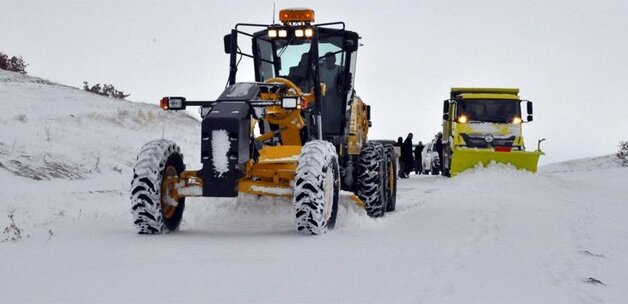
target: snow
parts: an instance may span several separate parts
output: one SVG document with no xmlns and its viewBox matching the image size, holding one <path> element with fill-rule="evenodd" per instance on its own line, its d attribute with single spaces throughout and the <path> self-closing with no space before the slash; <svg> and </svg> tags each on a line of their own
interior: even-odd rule
<svg viewBox="0 0 628 304">
<path fill-rule="evenodd" d="M 277 187 L 254 186 L 253 186 L 250 186 L 251 190 L 264 193 L 279 195 L 288 195 L 293 193 L 294 192 L 290 189 L 283 188 Z"/>
<path fill-rule="evenodd" d="M 543 166 L 536 175 L 501 165 L 468 170 L 451 179 L 435 176 L 414 176 L 398 181 L 397 210 L 380 219 L 371 219 L 344 194 L 340 199 L 336 229 L 320 237 L 306 237 L 295 232 L 292 199 L 242 195 L 235 199 L 187 198 L 181 232 L 155 236 L 136 235 L 129 209 L 130 184 L 135 156 L 146 141 L 162 137 L 175 140 L 182 148 L 188 170 L 200 167 L 200 123 L 181 113 L 165 112 L 154 106 L 110 99 L 0 70 L 0 99 L 5 107 L 0 113 L 0 205 L 0 231 L 9 231 L 0 235 L 0 292 L 5 303 L 42 302 L 79 303 L 89 302 L 196 303 L 202 302 L 299 303 L 628 303 L 628 259 L 628 232 L 626 228 L 628 168 L 618 167 L 610 155 Z"/>
<path fill-rule="evenodd" d="M 221 177 L 225 173 L 229 171 L 228 165 L 229 163 L 228 156 L 228 152 L 230 148 L 230 142 L 227 130 L 213 130 L 211 140 L 212 138 L 212 162 L 214 170 L 217 174 L 217 177 Z"/>
</svg>

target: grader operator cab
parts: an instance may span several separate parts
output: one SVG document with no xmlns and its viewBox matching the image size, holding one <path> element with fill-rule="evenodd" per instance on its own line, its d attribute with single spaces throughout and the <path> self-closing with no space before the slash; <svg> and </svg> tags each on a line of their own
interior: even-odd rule
<svg viewBox="0 0 628 304">
<path fill-rule="evenodd" d="M 225 52 L 230 55 L 230 69 L 227 87 L 216 101 L 190 101 L 182 97 L 163 97 L 160 106 L 166 110 L 182 110 L 189 106 L 200 106 L 202 119 L 201 154 L 202 169 L 186 171 L 180 149 L 174 142 L 164 139 L 151 141 L 144 146 L 138 156 L 132 183 L 132 214 L 139 233 L 152 234 L 178 230 L 187 196 L 234 197 L 241 193 L 291 197 L 294 205 L 297 230 L 306 234 L 321 234 L 335 226 L 340 190 L 348 191 L 354 202 L 365 208 L 369 216 L 377 217 L 395 209 L 396 183 L 395 156 L 391 145 L 366 140 L 370 125 L 370 109 L 355 92 L 354 85 L 359 34 L 346 30 L 343 22 L 314 24 L 315 11 L 308 9 L 286 9 L 279 12 L 280 24 L 238 24 L 224 39 Z M 242 58 L 252 58 L 254 82 L 237 82 L 238 68 Z M 252 47 L 251 52 L 244 52 L 245 47 Z"/>
<path fill-rule="evenodd" d="M 536 172 L 539 159 L 543 153 L 540 149 L 540 139 L 537 151 L 526 151 L 523 138 L 522 124 L 533 120 L 532 111 L 532 101 L 520 100 L 518 88 L 451 88 L 450 99 L 444 101 L 443 108 L 443 175 L 453 176 L 480 163 L 485 166 L 492 162 L 506 163 L 532 172 Z M 521 103 L 526 103 L 526 120 L 522 119 Z"/>
</svg>

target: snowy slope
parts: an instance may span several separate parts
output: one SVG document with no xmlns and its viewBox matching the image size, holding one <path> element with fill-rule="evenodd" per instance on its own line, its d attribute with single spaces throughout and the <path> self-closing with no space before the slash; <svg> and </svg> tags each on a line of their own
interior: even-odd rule
<svg viewBox="0 0 628 304">
<path fill-rule="evenodd" d="M 2 303 L 41 302 L 81 303 L 88 302 L 146 302 L 329 303 L 628 303 L 628 261 L 624 257 L 628 244 L 626 190 L 628 169 L 618 167 L 608 156 L 543 166 L 537 175 L 502 166 L 467 171 L 452 179 L 430 176 L 416 176 L 399 182 L 397 211 L 375 221 L 345 198 L 341 202 L 336 230 L 319 237 L 305 237 L 294 232 L 293 208 L 288 200 L 242 196 L 237 199 L 188 199 L 180 233 L 148 237 L 135 234 L 129 211 L 129 190 L 133 161 L 143 142 L 164 136 L 181 144 L 189 168 L 198 168 L 199 123 L 183 114 L 161 112 L 156 106 L 108 99 L 45 81 L 0 71 L 0 99 L 5 106 L 0 115 L 0 182 L 5 186 L 0 192 L 0 294 Z"/>
</svg>

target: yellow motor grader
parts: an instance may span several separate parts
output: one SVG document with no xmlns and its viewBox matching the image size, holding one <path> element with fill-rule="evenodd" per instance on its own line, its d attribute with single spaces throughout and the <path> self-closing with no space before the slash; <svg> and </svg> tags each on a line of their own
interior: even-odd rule
<svg viewBox="0 0 628 304">
<path fill-rule="evenodd" d="M 366 140 L 370 125 L 370 109 L 356 93 L 354 87 L 356 60 L 360 37 L 357 33 L 346 30 L 343 22 L 314 24 L 315 12 L 309 9 L 286 9 L 279 12 L 280 24 L 238 24 L 224 38 L 224 50 L 230 57 L 229 79 L 225 90 L 215 101 L 190 101 L 183 97 L 164 97 L 159 104 L 166 110 L 182 110 L 189 106 L 199 106 L 201 115 L 201 170 L 186 170 L 180 149 L 173 141 L 162 139 L 151 141 L 144 145 L 137 158 L 132 183 L 132 212 L 138 233 L 151 234 L 175 231 L 179 228 L 187 196 L 234 197 L 240 193 L 290 197 L 293 201 L 297 230 L 305 234 L 322 234 L 335 226 L 340 190 L 347 191 L 355 203 L 365 208 L 368 216 L 377 217 L 395 209 L 396 183 L 395 156 L 391 144 Z M 238 67 L 242 58 L 252 59 L 254 82 L 237 82 Z M 242 46 L 252 47 L 249 53 Z"/>
</svg>

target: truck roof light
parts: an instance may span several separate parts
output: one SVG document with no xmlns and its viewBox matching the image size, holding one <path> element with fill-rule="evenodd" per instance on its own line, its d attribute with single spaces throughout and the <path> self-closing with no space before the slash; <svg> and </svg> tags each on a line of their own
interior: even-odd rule
<svg viewBox="0 0 628 304">
<path fill-rule="evenodd" d="M 294 8 L 290 9 L 284 9 L 279 12 L 279 17 L 280 21 L 284 23 L 295 22 L 314 22 L 315 18 L 315 14 L 312 9 L 304 8 Z"/>
<path fill-rule="evenodd" d="M 287 36 L 287 30 L 285 29 L 282 29 L 278 30 L 278 36 L 281 38 L 286 38 Z"/>
<path fill-rule="evenodd" d="M 271 38 L 276 38 L 277 36 L 277 30 L 275 29 L 269 29 L 267 34 L 269 34 L 267 35 Z"/>
<path fill-rule="evenodd" d="M 296 29 L 294 33 L 295 35 L 295 37 L 299 37 L 299 38 L 304 36 L 305 34 L 303 29 Z"/>
</svg>

